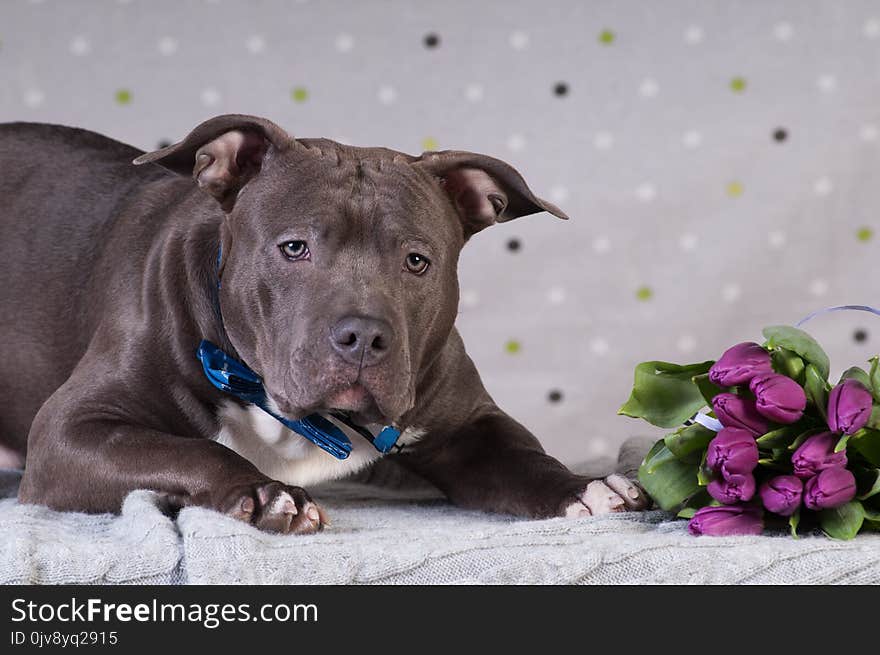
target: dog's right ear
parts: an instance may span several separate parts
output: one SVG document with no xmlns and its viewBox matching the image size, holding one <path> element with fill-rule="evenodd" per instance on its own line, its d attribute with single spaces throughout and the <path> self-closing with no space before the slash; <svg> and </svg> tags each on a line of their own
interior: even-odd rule
<svg viewBox="0 0 880 655">
<path fill-rule="evenodd" d="M 272 151 L 280 152 L 291 148 L 295 140 L 285 130 L 267 119 L 239 114 L 228 114 L 209 119 L 196 127 L 182 141 L 159 150 L 141 155 L 132 162 L 136 165 L 156 163 L 174 172 L 193 176 L 199 187 L 217 199 L 224 211 L 232 211 L 238 192 L 261 170 L 265 157 Z"/>
</svg>

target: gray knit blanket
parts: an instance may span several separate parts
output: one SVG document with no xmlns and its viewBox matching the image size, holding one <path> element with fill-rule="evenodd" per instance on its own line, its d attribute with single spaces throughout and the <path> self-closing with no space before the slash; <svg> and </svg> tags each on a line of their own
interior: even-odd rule
<svg viewBox="0 0 880 655">
<path fill-rule="evenodd" d="M 184 508 L 174 520 L 164 513 L 158 495 L 148 491 L 134 491 L 125 499 L 120 516 L 59 513 L 43 507 L 21 505 L 15 501 L 19 472 L 0 472 L 0 583 L 88 583 L 135 584 L 148 583 L 259 584 L 665 584 L 669 583 L 826 584 L 880 583 L 880 535 L 865 534 L 849 542 L 836 542 L 817 535 L 794 539 L 782 533 L 754 537 L 698 538 L 687 535 L 684 522 L 658 511 L 575 519 L 526 520 L 458 509 L 428 488 L 404 488 L 349 482 L 311 489 L 313 497 L 328 509 L 333 526 L 313 536 L 275 536 L 202 508 Z"/>
</svg>

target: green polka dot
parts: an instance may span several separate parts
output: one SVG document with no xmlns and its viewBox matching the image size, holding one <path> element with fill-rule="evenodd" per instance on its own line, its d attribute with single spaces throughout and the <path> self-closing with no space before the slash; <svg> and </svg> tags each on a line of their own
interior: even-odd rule
<svg viewBox="0 0 880 655">
<path fill-rule="evenodd" d="M 521 351 L 522 347 L 520 342 L 516 340 L 508 340 L 505 345 L 505 351 L 509 354 L 516 354 Z"/>
<path fill-rule="evenodd" d="M 611 45 L 614 41 L 616 37 L 615 33 L 609 29 L 604 29 L 599 35 L 598 39 L 601 44 L 606 45 Z"/>
<path fill-rule="evenodd" d="M 306 88 L 301 86 L 297 87 L 294 87 L 291 92 L 291 97 L 294 102 L 300 103 L 305 102 L 308 98 L 308 92 Z"/>
<path fill-rule="evenodd" d="M 733 197 L 738 197 L 742 195 L 744 191 L 744 188 L 741 182 L 737 181 L 732 181 L 727 184 L 726 188 L 726 192 L 728 196 Z"/>
<path fill-rule="evenodd" d="M 115 100 L 117 104 L 122 105 L 129 105 L 132 101 L 132 94 L 130 90 L 126 89 L 118 89 L 115 93 Z"/>
<path fill-rule="evenodd" d="M 422 142 L 422 147 L 423 151 L 435 151 L 438 149 L 439 145 L 436 139 L 430 136 L 424 138 Z"/>
<path fill-rule="evenodd" d="M 733 92 L 738 93 L 745 91 L 747 84 L 746 79 L 742 77 L 733 77 L 730 82 L 730 87 Z"/>
<path fill-rule="evenodd" d="M 640 301 L 646 301 L 650 300 L 653 296 L 653 290 L 648 286 L 640 286 L 636 291 L 636 298 Z"/>
<path fill-rule="evenodd" d="M 867 242 L 871 240 L 873 236 L 873 229 L 869 227 L 865 226 L 858 229 L 856 233 L 856 237 L 858 241 L 863 242 Z"/>
</svg>

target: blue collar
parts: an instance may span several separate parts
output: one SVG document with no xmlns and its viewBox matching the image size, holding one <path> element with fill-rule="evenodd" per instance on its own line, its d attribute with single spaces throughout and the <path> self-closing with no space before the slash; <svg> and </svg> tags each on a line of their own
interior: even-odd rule
<svg viewBox="0 0 880 655">
<path fill-rule="evenodd" d="M 262 380 L 253 370 L 229 356 L 210 341 L 202 340 L 197 351 L 197 356 L 202 365 L 205 376 L 213 386 L 261 409 L 289 428 L 340 460 L 347 459 L 353 446 L 343 431 L 326 418 L 316 413 L 307 416 L 299 420 L 292 420 L 281 416 L 272 410 Z M 331 412 L 331 416 L 346 425 L 369 441 L 379 452 L 386 453 L 396 446 L 401 431 L 391 425 L 384 427 L 375 437 L 365 428 L 356 424 L 343 412 Z M 219 265 L 222 255 L 218 251 L 218 286 L 219 290 Z M 217 299 L 217 312 L 220 317 L 219 299 Z"/>
</svg>

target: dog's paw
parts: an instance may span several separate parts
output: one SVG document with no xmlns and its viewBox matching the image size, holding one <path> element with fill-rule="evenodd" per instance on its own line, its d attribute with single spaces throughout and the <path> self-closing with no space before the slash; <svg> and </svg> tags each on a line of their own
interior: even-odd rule
<svg viewBox="0 0 880 655">
<path fill-rule="evenodd" d="M 262 531 L 284 534 L 311 534 L 322 530 L 329 522 L 325 513 L 310 497 L 304 489 L 286 485 L 280 482 L 270 481 L 235 487 L 227 496 L 219 509 L 225 514 L 253 525 Z"/>
<path fill-rule="evenodd" d="M 577 496 L 576 500 L 565 507 L 563 515 L 567 517 L 594 516 L 616 512 L 645 510 L 652 502 L 640 485 L 619 474 L 611 474 L 603 480 L 594 480 Z"/>
</svg>

